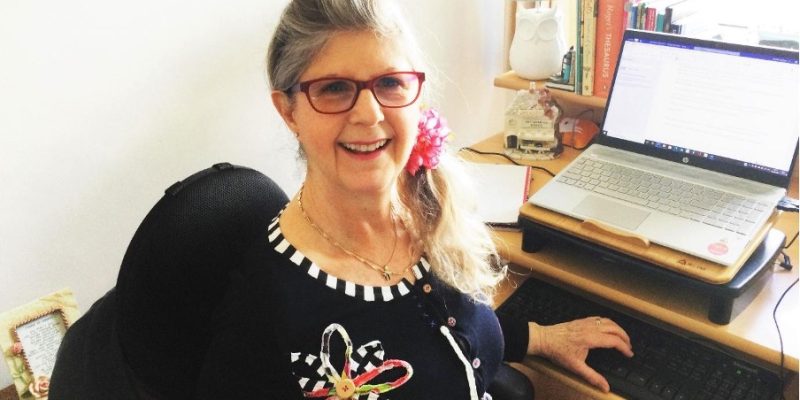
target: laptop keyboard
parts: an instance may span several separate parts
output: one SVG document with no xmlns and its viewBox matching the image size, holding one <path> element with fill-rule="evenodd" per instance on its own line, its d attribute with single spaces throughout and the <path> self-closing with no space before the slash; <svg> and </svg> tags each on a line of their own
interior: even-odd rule
<svg viewBox="0 0 800 400">
<path fill-rule="evenodd" d="M 583 298 L 560 288 L 530 277 L 497 310 L 497 314 L 511 316 L 545 325 L 549 325 L 590 316 L 601 316 L 610 318 L 626 330 L 632 342 L 634 357 L 629 359 L 612 349 L 593 349 L 589 354 L 586 362 L 609 381 L 612 391 L 630 399 L 657 400 L 669 399 L 676 400 L 700 399 L 717 400 L 760 399 L 773 400 L 779 397 L 782 384 L 777 374 L 738 358 L 719 349 L 715 349 Z"/>
<path fill-rule="evenodd" d="M 742 235 L 746 235 L 752 232 L 756 225 L 769 210 L 769 205 L 744 197 L 660 175 L 599 160 L 582 158 L 571 164 L 557 181 L 655 210 L 706 224 Z"/>
</svg>

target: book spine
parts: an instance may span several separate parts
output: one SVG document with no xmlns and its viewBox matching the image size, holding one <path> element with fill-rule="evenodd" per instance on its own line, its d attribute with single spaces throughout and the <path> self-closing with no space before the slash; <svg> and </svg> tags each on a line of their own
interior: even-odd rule
<svg viewBox="0 0 800 400">
<path fill-rule="evenodd" d="M 575 87 L 576 81 L 576 66 L 577 62 L 576 57 L 576 51 L 573 49 L 570 50 L 571 54 L 570 73 L 569 77 L 568 84 L 573 86 L 573 92 Z"/>
<path fill-rule="evenodd" d="M 663 26 L 662 31 L 665 32 L 671 32 L 671 28 L 672 14 L 673 10 L 669 6 L 665 8 L 664 13 Z"/>
<path fill-rule="evenodd" d="M 627 23 L 627 29 L 636 29 L 638 18 L 638 3 L 636 0 L 632 0 L 629 6 L 629 19 Z"/>
<path fill-rule="evenodd" d="M 576 25 L 577 29 L 576 36 L 576 41 L 574 63 L 576 68 L 575 81 L 574 86 L 575 84 L 574 92 L 581 95 L 582 81 L 583 51 L 583 23 L 582 4 L 583 0 L 576 0 Z"/>
<path fill-rule="evenodd" d="M 623 16 L 623 20 L 624 26 L 623 24 L 623 29 L 627 28 L 627 26 L 630 16 L 630 1 L 628 0 L 623 0 L 623 10 L 622 12 Z"/>
<path fill-rule="evenodd" d="M 630 1 L 629 1 L 627 2 L 626 3 L 626 10 L 627 16 L 626 25 L 626 29 L 631 29 L 635 27 L 634 22 L 636 18 L 636 9 L 637 9 L 635 5 L 632 5 Z"/>
<path fill-rule="evenodd" d="M 656 17 L 656 20 L 655 31 L 659 32 L 663 32 L 664 13 L 658 13 Z"/>
<path fill-rule="evenodd" d="M 575 88 L 573 84 L 564 83 L 546 82 L 545 83 L 545 87 L 553 89 L 562 90 L 566 91 L 573 92 Z"/>
<path fill-rule="evenodd" d="M 596 24 L 596 0 L 584 0 L 583 7 L 584 24 L 583 47 L 584 50 L 583 59 L 582 87 L 581 94 L 585 96 L 592 96 L 594 88 L 594 61 L 595 39 L 596 32 L 595 28 Z"/>
<path fill-rule="evenodd" d="M 655 7 L 647 7 L 645 13 L 645 24 L 644 29 L 648 31 L 655 31 L 657 13 Z"/>
<path fill-rule="evenodd" d="M 644 29 L 644 24 L 645 18 L 647 15 L 647 3 L 643 2 L 641 2 L 638 7 L 638 11 L 636 15 L 636 29 Z"/>
<path fill-rule="evenodd" d="M 625 28 L 624 7 L 624 0 L 598 0 L 595 58 L 594 77 L 594 95 L 600 97 L 608 97 L 621 45 L 622 37 Z"/>
<path fill-rule="evenodd" d="M 637 18 L 636 25 L 635 29 L 639 29 L 640 30 L 644 29 L 645 20 L 646 8 L 646 2 L 642 2 L 638 4 L 637 9 Z"/>
</svg>

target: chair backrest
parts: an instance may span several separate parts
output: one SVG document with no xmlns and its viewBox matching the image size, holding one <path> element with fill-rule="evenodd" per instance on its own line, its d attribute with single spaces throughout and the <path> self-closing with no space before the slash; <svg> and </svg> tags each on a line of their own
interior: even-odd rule
<svg viewBox="0 0 800 400">
<path fill-rule="evenodd" d="M 187 396 L 187 388 L 192 387 L 212 334 L 208 319 L 226 292 L 231 271 L 239 266 L 248 248 L 257 240 L 266 240 L 267 224 L 287 203 L 288 197 L 271 179 L 254 170 L 223 163 L 196 173 L 171 186 L 146 216 L 134 235 L 123 259 L 115 288 L 70 328 L 59 352 L 52 383 L 51 399 L 72 398 L 77 394 L 94 393 L 89 387 L 92 376 L 96 376 L 97 392 L 108 392 L 115 384 L 125 386 L 125 382 L 108 382 L 109 371 L 102 371 L 116 365 L 132 374 L 130 378 L 147 388 L 147 392 L 173 399 Z M 120 346 L 102 354 L 88 354 L 98 352 L 85 338 L 97 338 L 104 335 L 111 335 L 108 346 Z M 82 375 L 81 382 L 69 382 Z"/>
</svg>

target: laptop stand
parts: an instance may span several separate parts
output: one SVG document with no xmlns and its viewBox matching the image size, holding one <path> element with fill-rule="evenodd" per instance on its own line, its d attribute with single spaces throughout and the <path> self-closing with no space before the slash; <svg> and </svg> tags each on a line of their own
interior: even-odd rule
<svg viewBox="0 0 800 400">
<path fill-rule="evenodd" d="M 780 230 L 770 229 L 765 238 L 730 281 L 723 284 L 712 284 L 683 275 L 612 249 L 574 236 L 538 223 L 527 218 L 519 217 L 519 225 L 523 232 L 522 250 L 528 252 L 536 252 L 555 241 L 565 242 L 586 249 L 602 258 L 647 277 L 661 280 L 666 285 L 687 290 L 699 291 L 709 297 L 708 319 L 717 324 L 726 325 L 748 305 L 758 294 L 769 280 L 774 270 L 773 263 L 783 248 L 785 241 L 785 236 Z"/>
</svg>

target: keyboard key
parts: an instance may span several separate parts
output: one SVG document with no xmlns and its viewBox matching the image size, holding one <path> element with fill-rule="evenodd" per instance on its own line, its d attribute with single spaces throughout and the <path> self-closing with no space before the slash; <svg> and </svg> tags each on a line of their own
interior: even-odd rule
<svg viewBox="0 0 800 400">
<path fill-rule="evenodd" d="M 650 392 L 654 393 L 655 394 L 660 395 L 662 391 L 664 388 L 664 382 L 660 380 L 654 380 L 654 381 L 650 383 L 648 389 L 649 387 Z"/>
<path fill-rule="evenodd" d="M 638 372 L 632 372 L 627 376 L 627 380 L 637 386 L 644 387 L 647 383 L 648 379 L 644 376 Z"/>
<path fill-rule="evenodd" d="M 609 371 L 613 374 L 622 378 L 626 378 L 629 373 L 629 371 L 626 367 L 622 366 L 618 366 L 612 369 Z"/>
<path fill-rule="evenodd" d="M 677 394 L 678 388 L 675 388 L 677 387 L 671 385 L 667 385 L 663 390 L 661 393 L 661 397 L 665 399 L 673 399 L 676 394 Z"/>
</svg>

